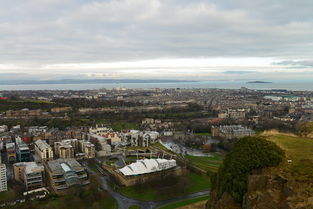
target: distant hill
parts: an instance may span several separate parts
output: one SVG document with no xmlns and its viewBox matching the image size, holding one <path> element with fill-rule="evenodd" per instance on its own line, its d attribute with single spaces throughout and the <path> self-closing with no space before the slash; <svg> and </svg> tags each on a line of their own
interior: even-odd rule
<svg viewBox="0 0 313 209">
<path fill-rule="evenodd" d="M 250 81 L 246 83 L 250 83 L 263 84 L 268 84 L 273 82 L 261 81 Z"/>
</svg>

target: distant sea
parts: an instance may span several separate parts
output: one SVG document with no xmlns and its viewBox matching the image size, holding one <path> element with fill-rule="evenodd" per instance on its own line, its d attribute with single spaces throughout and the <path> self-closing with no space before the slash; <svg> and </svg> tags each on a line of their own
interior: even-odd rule
<svg viewBox="0 0 313 209">
<path fill-rule="evenodd" d="M 303 82 L 297 81 L 282 81 L 270 83 L 248 83 L 245 81 L 201 81 L 197 82 L 186 82 L 152 83 L 113 83 L 81 84 L 45 84 L 23 85 L 0 85 L 0 90 L 85 90 L 98 89 L 102 88 L 111 89 L 117 87 L 134 88 L 138 89 L 165 88 L 186 88 L 190 89 L 195 88 L 209 88 L 232 89 L 240 89 L 241 87 L 245 87 L 250 89 L 261 90 L 282 89 L 298 91 L 313 91 L 313 81 L 307 81 Z"/>
</svg>

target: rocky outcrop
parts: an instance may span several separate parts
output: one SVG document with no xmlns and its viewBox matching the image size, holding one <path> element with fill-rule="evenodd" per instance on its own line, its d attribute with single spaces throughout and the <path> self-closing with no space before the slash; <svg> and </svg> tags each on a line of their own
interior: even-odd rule
<svg viewBox="0 0 313 209">
<path fill-rule="evenodd" d="M 244 197 L 243 204 L 243 209 L 313 209 L 313 203 L 310 199 L 310 193 L 304 188 L 309 188 L 313 185 L 308 181 L 304 181 L 300 182 L 295 180 L 288 180 L 284 178 L 279 175 L 268 175 L 263 174 L 259 175 L 250 175 L 248 182 L 248 191 Z"/>
<path fill-rule="evenodd" d="M 222 198 L 218 198 L 216 191 L 212 190 L 210 194 L 210 201 L 208 201 L 207 208 L 208 209 L 241 209 L 241 208 L 240 204 L 236 203 L 234 199 L 228 193 L 224 193 L 221 197 Z"/>
<path fill-rule="evenodd" d="M 247 192 L 244 196 L 242 206 L 238 205 L 229 194 L 224 193 L 221 198 L 218 198 L 215 191 L 211 192 L 210 200 L 207 205 L 207 209 L 276 209 L 313 209 L 313 197 L 309 190 L 313 188 L 312 182 L 305 181 L 301 182 L 294 180 L 288 180 L 284 178 L 279 175 L 267 174 L 255 174 L 249 176 L 248 181 L 248 188 Z"/>
</svg>

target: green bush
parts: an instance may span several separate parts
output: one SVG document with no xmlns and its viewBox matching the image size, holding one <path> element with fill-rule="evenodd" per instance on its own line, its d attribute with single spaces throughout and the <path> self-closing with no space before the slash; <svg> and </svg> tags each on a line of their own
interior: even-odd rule
<svg viewBox="0 0 313 209">
<path fill-rule="evenodd" d="M 224 160 L 223 164 L 220 168 L 216 177 L 213 181 L 215 185 L 214 186 L 217 190 L 217 194 L 220 196 L 225 192 L 229 193 L 236 201 L 241 202 L 243 197 L 247 190 L 247 182 L 248 176 L 252 170 L 265 168 L 278 165 L 282 160 L 284 156 L 284 152 L 275 144 L 264 139 L 260 137 L 244 137 L 236 142 L 233 148 L 226 156 Z"/>
</svg>

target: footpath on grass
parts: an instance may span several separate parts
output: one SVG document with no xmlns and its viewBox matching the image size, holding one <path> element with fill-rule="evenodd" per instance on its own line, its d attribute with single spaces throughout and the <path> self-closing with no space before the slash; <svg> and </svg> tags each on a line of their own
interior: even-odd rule
<svg viewBox="0 0 313 209">
<path fill-rule="evenodd" d="M 109 183 L 109 179 L 107 175 L 106 176 L 100 175 L 106 172 L 103 169 L 98 166 L 97 165 L 97 170 L 98 168 L 100 172 L 98 173 L 91 169 L 87 166 L 88 171 L 95 175 L 96 176 L 101 187 L 109 192 L 109 194 L 115 198 L 118 204 L 118 208 L 121 209 L 127 209 L 131 206 L 135 205 L 145 209 L 151 209 L 158 208 L 164 205 L 171 203 L 193 198 L 207 196 L 207 198 L 209 194 L 209 190 L 206 190 L 193 193 L 165 200 L 157 201 L 143 201 L 136 199 L 128 197 L 116 191 L 111 187 Z"/>
</svg>

